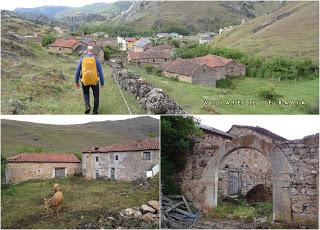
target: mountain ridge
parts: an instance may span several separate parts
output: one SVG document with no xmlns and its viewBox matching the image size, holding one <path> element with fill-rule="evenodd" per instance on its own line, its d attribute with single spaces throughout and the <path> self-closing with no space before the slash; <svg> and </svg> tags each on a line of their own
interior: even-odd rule
<svg viewBox="0 0 320 230">
<path fill-rule="evenodd" d="M 65 125 L 58 125 L 44 124 L 29 122 L 4 119 L 1 122 L 2 144 L 1 148 L 2 152 L 2 156 L 7 157 L 17 154 L 22 149 L 27 148 L 39 148 L 44 151 L 63 152 L 80 152 L 85 148 L 92 145 L 104 146 L 111 144 L 118 143 L 130 140 L 141 139 L 147 139 L 159 136 L 159 120 L 148 116 L 144 116 L 125 120 L 111 121 L 90 122 L 85 124 Z"/>
</svg>

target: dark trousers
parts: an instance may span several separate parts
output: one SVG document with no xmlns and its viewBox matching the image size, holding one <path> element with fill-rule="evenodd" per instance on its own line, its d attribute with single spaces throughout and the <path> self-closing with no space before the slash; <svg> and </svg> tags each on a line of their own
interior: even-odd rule
<svg viewBox="0 0 320 230">
<path fill-rule="evenodd" d="M 84 86 L 82 83 L 83 95 L 84 101 L 86 110 L 91 110 L 90 101 L 90 88 L 92 89 L 94 98 L 94 104 L 93 113 L 97 113 L 98 112 L 99 104 L 99 83 L 98 81 L 96 85 Z"/>
</svg>

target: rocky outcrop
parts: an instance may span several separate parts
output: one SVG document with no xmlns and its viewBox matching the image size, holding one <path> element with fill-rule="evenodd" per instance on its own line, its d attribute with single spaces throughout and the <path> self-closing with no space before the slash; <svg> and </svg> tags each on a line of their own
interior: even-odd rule
<svg viewBox="0 0 320 230">
<path fill-rule="evenodd" d="M 127 69 L 123 68 L 123 64 L 121 60 L 111 60 L 110 65 L 112 72 L 112 77 L 115 82 L 123 89 L 134 95 L 141 105 L 146 110 L 148 114 L 182 114 L 184 113 L 181 107 L 174 102 L 162 89 L 154 87 L 149 83 L 140 77 L 140 75 L 129 72 Z"/>
</svg>

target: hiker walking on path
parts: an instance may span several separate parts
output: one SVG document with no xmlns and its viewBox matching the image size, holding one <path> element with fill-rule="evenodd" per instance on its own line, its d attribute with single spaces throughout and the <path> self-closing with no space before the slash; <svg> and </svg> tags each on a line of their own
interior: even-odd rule
<svg viewBox="0 0 320 230">
<path fill-rule="evenodd" d="M 99 81 L 102 88 L 104 85 L 104 77 L 101 65 L 98 59 L 94 56 L 93 51 L 93 47 L 88 45 L 87 49 L 87 53 L 85 57 L 80 59 L 75 76 L 75 83 L 77 88 L 79 89 L 80 85 L 79 81 L 81 80 L 83 92 L 83 96 L 85 105 L 85 114 L 89 114 L 91 110 L 90 101 L 90 87 L 93 91 L 94 101 L 93 114 L 98 114 L 99 102 Z"/>
</svg>

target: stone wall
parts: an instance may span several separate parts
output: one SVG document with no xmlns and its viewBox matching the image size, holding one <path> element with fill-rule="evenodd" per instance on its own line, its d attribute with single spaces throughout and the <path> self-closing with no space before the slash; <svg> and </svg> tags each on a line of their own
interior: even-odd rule
<svg viewBox="0 0 320 230">
<path fill-rule="evenodd" d="M 82 159 L 84 163 L 83 170 L 83 175 L 88 179 L 95 179 L 98 173 L 99 177 L 104 178 L 111 178 L 111 168 L 115 168 L 115 179 L 118 180 L 132 181 L 141 178 L 145 178 L 146 174 L 146 171 L 150 170 L 154 166 L 159 163 L 160 156 L 158 150 L 150 150 L 146 151 L 124 152 L 102 153 L 84 153 Z M 151 160 L 143 160 L 143 152 L 151 152 Z M 97 163 L 96 157 L 100 158 Z"/>
<path fill-rule="evenodd" d="M 308 136 L 300 140 L 296 140 L 281 142 L 277 142 L 276 145 L 284 152 L 293 169 L 293 172 L 290 176 L 290 183 L 288 186 L 288 191 L 291 202 L 293 220 L 297 222 L 310 220 L 311 221 L 317 221 L 319 206 L 319 189 L 318 185 L 319 173 L 319 134 L 316 135 Z"/>
<path fill-rule="evenodd" d="M 200 208 L 204 200 L 203 189 L 204 191 L 204 186 L 200 180 L 201 180 L 203 172 L 209 160 L 213 155 L 220 145 L 226 143 L 231 139 L 208 131 L 203 131 L 204 135 L 199 142 L 195 144 L 191 152 L 188 153 L 187 162 L 185 169 L 176 177 L 176 181 L 180 186 L 183 193 L 187 198 L 193 202 L 196 207 Z"/>
<path fill-rule="evenodd" d="M 219 197 L 229 196 L 228 188 L 229 172 L 237 172 L 239 176 L 239 192 L 244 196 L 253 188 L 257 185 L 262 184 L 268 187 L 272 187 L 272 169 L 270 161 L 264 157 L 261 153 L 256 150 L 252 149 L 241 149 L 233 152 L 224 159 L 220 167 L 219 174 L 218 189 L 219 187 L 218 194 Z"/>
<path fill-rule="evenodd" d="M 240 148 L 227 155 L 222 161 L 219 167 L 218 186 L 218 200 L 220 196 L 228 196 L 228 172 L 230 168 L 238 170 L 241 183 L 241 194 L 246 195 L 246 193 L 256 185 L 263 184 L 271 188 L 274 182 L 272 164 L 279 165 L 274 160 L 281 156 L 276 156 L 278 152 L 273 153 L 269 151 L 281 151 L 288 162 L 290 181 L 282 181 L 281 186 L 288 195 L 288 201 L 284 201 L 288 207 L 292 214 L 291 218 L 293 222 L 309 221 L 316 222 L 319 208 L 318 203 L 319 192 L 318 183 L 319 176 L 318 172 L 319 168 L 319 135 L 308 136 L 300 140 L 296 140 L 288 141 L 274 134 L 268 134 L 255 131 L 254 129 L 241 127 L 234 127 L 228 132 L 236 137 L 251 135 L 257 136 L 258 140 L 264 140 L 274 146 L 274 150 L 269 150 L 268 154 L 262 154 L 256 150 L 251 148 Z M 186 169 L 177 175 L 176 181 L 180 186 L 182 193 L 199 208 L 203 208 L 204 202 L 206 198 L 206 184 L 203 182 L 204 172 L 210 159 L 217 154 L 217 149 L 222 145 L 233 140 L 226 137 L 209 132 L 205 132 L 203 137 L 194 147 L 187 157 Z"/>
<path fill-rule="evenodd" d="M 71 176 L 77 173 L 77 174 L 81 172 L 81 163 L 7 163 L 6 168 L 6 182 L 8 183 L 12 182 L 13 183 L 17 183 L 29 180 L 49 179 L 55 177 L 55 168 L 65 168 L 66 176 Z"/>
<path fill-rule="evenodd" d="M 123 64 L 121 60 L 111 60 L 110 65 L 112 72 L 112 77 L 115 82 L 118 83 L 121 88 L 127 91 L 131 94 L 135 96 L 141 106 L 146 110 L 148 114 L 180 114 L 184 113 L 181 107 L 174 102 L 162 89 L 156 88 L 149 83 L 142 79 L 139 75 L 128 72 L 127 69 L 123 68 Z"/>
</svg>

